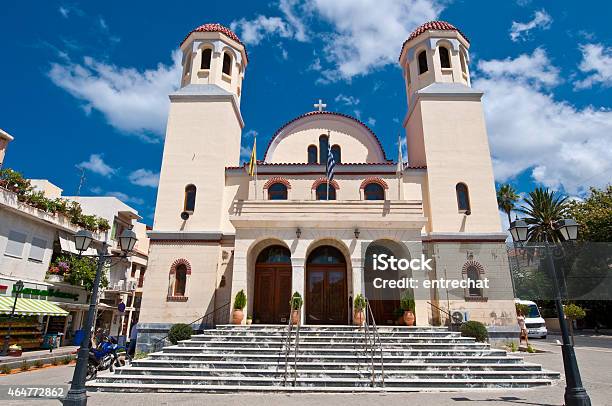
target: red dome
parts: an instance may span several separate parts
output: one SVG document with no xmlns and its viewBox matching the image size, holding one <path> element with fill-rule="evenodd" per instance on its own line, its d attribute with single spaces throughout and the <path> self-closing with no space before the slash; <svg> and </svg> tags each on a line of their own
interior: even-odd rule
<svg viewBox="0 0 612 406">
<path fill-rule="evenodd" d="M 431 21 L 423 24 L 415 29 L 404 43 L 400 55 L 402 53 L 406 44 L 420 35 L 428 31 L 434 30 L 443 31 L 457 31 L 469 44 L 469 39 L 457 28 L 451 24 L 447 22 L 443 21 Z"/>
<path fill-rule="evenodd" d="M 220 24 L 216 23 L 207 23 L 209 24 L 204 24 L 192 30 L 185 38 L 180 44 L 184 43 L 191 33 L 198 32 L 219 32 L 225 35 L 231 39 L 241 44 L 243 44 L 235 33 L 228 28 Z"/>
</svg>

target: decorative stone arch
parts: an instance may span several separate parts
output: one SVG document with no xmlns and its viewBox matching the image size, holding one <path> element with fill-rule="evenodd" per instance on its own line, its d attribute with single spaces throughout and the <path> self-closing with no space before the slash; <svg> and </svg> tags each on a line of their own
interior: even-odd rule
<svg viewBox="0 0 612 406">
<path fill-rule="evenodd" d="M 280 183 L 286 186 L 287 189 L 291 189 L 291 185 L 289 181 L 285 178 L 281 177 L 272 177 L 274 178 L 270 178 L 264 185 L 262 188 L 267 189 L 271 186 L 276 183 Z"/>
<path fill-rule="evenodd" d="M 462 273 L 463 277 L 467 279 L 469 275 L 468 272 L 470 270 L 477 270 L 479 279 L 481 279 L 485 272 L 484 267 L 478 262 L 470 259 L 463 265 L 462 269 Z M 484 293 L 484 289 L 480 289 L 480 293 L 476 295 L 470 293 L 469 287 L 464 288 L 464 295 L 465 301 L 470 302 L 487 302 L 488 300 Z"/>
<path fill-rule="evenodd" d="M 210 49 L 211 51 L 211 56 L 210 65 L 212 69 L 212 67 L 213 62 L 214 58 L 215 48 L 214 44 L 211 42 L 203 41 L 197 44 L 197 48 L 198 49 L 194 49 L 194 53 L 197 52 L 197 70 L 201 70 L 202 61 L 203 57 L 203 54 L 205 50 Z M 194 43 L 194 48 L 195 48 L 195 44 Z"/>
<path fill-rule="evenodd" d="M 311 190 L 316 190 L 319 185 L 327 182 L 327 179 L 324 177 L 322 177 L 314 181 L 311 187 Z M 331 186 L 336 190 L 340 189 L 339 188 L 339 184 L 334 180 L 333 179 L 330 183 L 330 187 Z"/>
<path fill-rule="evenodd" d="M 174 275 L 176 272 L 176 268 L 181 264 L 185 265 L 187 270 L 187 275 L 191 275 L 191 266 L 188 260 L 184 259 L 185 258 L 181 258 L 176 260 L 172 263 L 170 270 L 170 275 Z"/>
<path fill-rule="evenodd" d="M 361 183 L 360 188 L 362 191 L 368 184 L 372 183 L 375 183 L 384 188 L 382 189 L 388 190 L 388 185 L 382 178 L 378 177 L 371 177 L 367 178 Z"/>
<path fill-rule="evenodd" d="M 484 267 L 478 262 L 473 260 L 469 260 L 463 265 L 462 270 L 462 274 L 467 274 L 469 268 L 476 268 L 478 271 L 479 275 L 483 275 L 485 272 Z"/>
<path fill-rule="evenodd" d="M 183 258 L 181 258 L 174 261 L 170 267 L 168 288 L 167 301 L 172 302 L 184 302 L 188 301 L 189 281 L 191 273 L 191 267 L 190 262 Z M 181 265 L 185 266 L 186 270 L 185 281 L 185 289 L 183 295 L 175 295 L 176 274 L 177 268 Z"/>
</svg>

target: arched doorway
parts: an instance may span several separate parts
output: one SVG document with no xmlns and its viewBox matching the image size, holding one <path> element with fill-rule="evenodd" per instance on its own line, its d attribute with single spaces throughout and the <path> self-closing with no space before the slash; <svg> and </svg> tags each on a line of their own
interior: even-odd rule
<svg viewBox="0 0 612 406">
<path fill-rule="evenodd" d="M 271 324 L 286 323 L 288 319 L 290 311 L 290 304 L 292 277 L 291 254 L 288 248 L 278 245 L 274 245 L 266 248 L 258 255 L 255 267 L 255 278 L 253 312 L 253 322 L 261 324 Z"/>
<path fill-rule="evenodd" d="M 345 257 L 338 249 L 331 246 L 319 246 L 307 257 L 306 294 L 306 324 L 348 324 L 347 275 L 347 269 Z"/>
</svg>

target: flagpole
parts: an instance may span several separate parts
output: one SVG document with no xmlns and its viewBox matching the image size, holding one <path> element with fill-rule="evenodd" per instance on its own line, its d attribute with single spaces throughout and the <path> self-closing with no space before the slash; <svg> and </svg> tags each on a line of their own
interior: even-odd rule
<svg viewBox="0 0 612 406">
<path fill-rule="evenodd" d="M 326 200 L 329 200 L 329 175 L 328 171 L 329 155 L 327 158 L 326 166 L 325 164 L 326 172 L 327 189 L 326 196 Z M 330 132 L 328 129 L 328 156 L 330 152 L 331 151 L 330 146 Z"/>
<path fill-rule="evenodd" d="M 257 181 L 257 177 L 258 173 L 256 152 L 255 151 L 254 158 L 254 178 L 255 196 L 255 200 L 257 200 L 258 196 Z M 254 139 L 253 149 L 256 151 L 256 136 L 255 134 Z"/>
<path fill-rule="evenodd" d="M 403 160 L 401 142 L 401 137 L 399 132 L 398 134 L 398 175 L 398 200 L 402 200 L 402 184 L 403 164 Z"/>
</svg>

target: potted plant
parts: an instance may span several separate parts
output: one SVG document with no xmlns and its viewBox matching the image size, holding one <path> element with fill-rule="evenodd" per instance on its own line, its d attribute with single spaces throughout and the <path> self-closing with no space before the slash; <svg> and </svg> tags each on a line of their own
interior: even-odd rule
<svg viewBox="0 0 612 406">
<path fill-rule="evenodd" d="M 414 315 L 415 307 L 415 302 L 413 298 L 411 293 L 407 290 L 402 297 L 400 301 L 400 308 L 404 311 L 403 317 L 404 324 L 408 326 L 413 326 L 415 322 L 415 313 Z"/>
<path fill-rule="evenodd" d="M 291 311 L 291 323 L 297 326 L 300 322 L 300 315 L 301 311 L 300 311 L 303 304 L 303 300 L 300 294 L 296 291 L 292 296 L 290 301 Z"/>
<path fill-rule="evenodd" d="M 20 357 L 22 354 L 22 347 L 21 347 L 18 345 L 14 344 L 9 347 L 8 354 L 10 356 Z"/>
<path fill-rule="evenodd" d="M 250 314 L 248 317 L 247 315 L 246 325 L 251 325 L 253 320 L 252 321 L 252 317 Z"/>
<path fill-rule="evenodd" d="M 235 297 L 232 315 L 232 323 L 237 325 L 241 324 L 244 317 L 243 309 L 246 305 L 247 299 L 244 290 L 240 290 Z"/>
<path fill-rule="evenodd" d="M 366 308 L 367 304 L 365 297 L 361 294 L 357 294 L 353 302 L 354 310 L 354 314 L 353 321 L 355 325 L 361 326 L 365 323 L 365 318 L 364 309 Z"/>
</svg>

